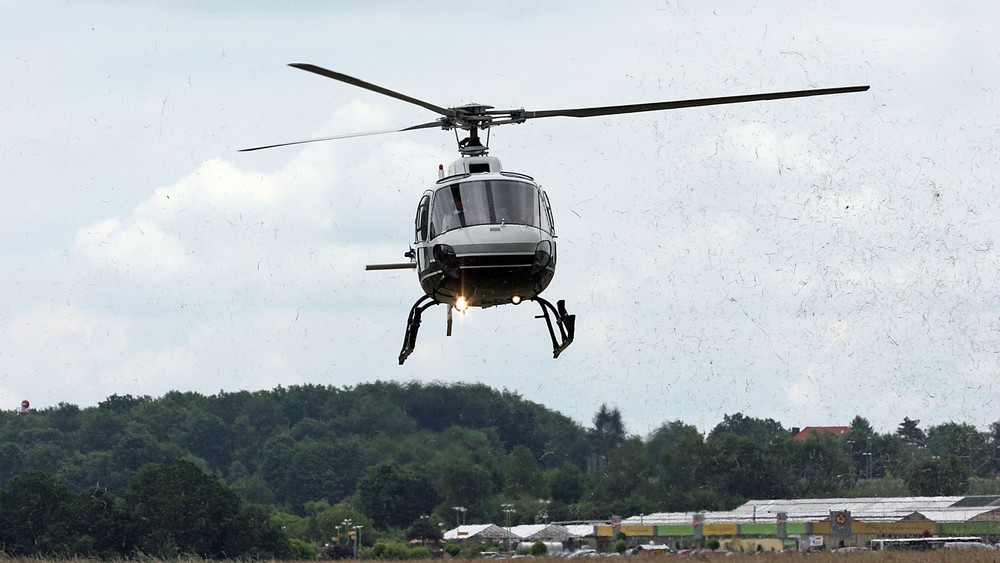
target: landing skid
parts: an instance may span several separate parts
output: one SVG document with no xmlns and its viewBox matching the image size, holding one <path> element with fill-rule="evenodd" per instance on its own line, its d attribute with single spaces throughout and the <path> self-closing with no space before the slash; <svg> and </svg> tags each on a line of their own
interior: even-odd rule
<svg viewBox="0 0 1000 563">
<path fill-rule="evenodd" d="M 402 348 L 399 357 L 399 365 L 403 364 L 408 356 L 412 353 L 414 349 L 423 311 L 430 307 L 439 303 L 430 296 L 426 294 L 415 302 L 411 309 L 409 314 Z M 450 332 L 450 322 L 449 324 L 449 334 Z"/>
<path fill-rule="evenodd" d="M 573 341 L 575 333 L 575 315 L 569 315 L 566 310 L 564 300 L 559 300 L 555 306 L 543 298 L 535 296 L 532 300 L 537 302 L 542 310 L 542 314 L 535 317 L 545 319 L 553 347 L 553 358 L 557 358 Z M 422 313 L 430 307 L 442 303 L 435 300 L 429 295 L 424 295 L 415 302 L 410 311 L 407 322 L 403 345 L 399 357 L 399 365 L 403 364 L 410 354 L 414 351 L 417 335 L 421 322 Z M 452 306 L 448 305 L 447 336 L 451 336 L 452 326 Z"/>
<path fill-rule="evenodd" d="M 558 300 L 556 307 L 543 298 L 537 296 L 531 300 L 538 302 L 542 310 L 542 315 L 535 318 L 543 318 L 546 322 L 553 346 L 553 358 L 558 358 L 561 352 L 565 350 L 573 341 L 575 334 L 575 315 L 568 315 L 566 309 L 564 300 Z M 552 319 L 549 314 L 551 312 L 554 317 L 559 331 L 558 337 L 553 324 Z"/>
</svg>

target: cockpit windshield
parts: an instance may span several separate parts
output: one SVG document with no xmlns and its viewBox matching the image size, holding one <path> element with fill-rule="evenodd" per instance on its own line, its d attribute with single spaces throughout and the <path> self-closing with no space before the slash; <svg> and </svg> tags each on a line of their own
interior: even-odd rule
<svg viewBox="0 0 1000 563">
<path fill-rule="evenodd" d="M 431 231 L 432 237 L 455 228 L 488 224 L 517 224 L 537 227 L 541 228 L 541 221 L 538 189 L 533 184 L 509 180 L 479 180 L 452 184 L 438 189 L 434 195 Z"/>
</svg>

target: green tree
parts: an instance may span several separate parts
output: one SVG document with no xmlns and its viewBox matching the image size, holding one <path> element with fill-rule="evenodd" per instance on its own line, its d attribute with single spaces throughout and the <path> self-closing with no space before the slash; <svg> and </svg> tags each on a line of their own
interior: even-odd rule
<svg viewBox="0 0 1000 563">
<path fill-rule="evenodd" d="M 602 404 L 593 418 L 593 428 L 590 433 L 595 452 L 607 458 L 614 449 L 626 441 L 626 433 L 620 410 L 616 407 L 610 409 L 606 404 Z"/>
<path fill-rule="evenodd" d="M 135 553 L 136 548 L 137 526 L 130 518 L 124 500 L 114 495 L 103 488 L 94 486 L 84 489 L 76 495 L 72 512 L 75 516 L 77 539 L 77 549 L 74 554 L 78 556 L 95 556 L 105 560 L 116 559 Z"/>
<path fill-rule="evenodd" d="M 784 498 L 788 491 L 788 483 L 776 456 L 772 453 L 774 449 L 773 445 L 762 444 L 753 438 L 726 432 L 710 436 L 706 442 L 707 450 L 706 471 L 713 488 L 731 504 L 737 504 L 749 498 Z"/>
<path fill-rule="evenodd" d="M 820 496 L 834 496 L 852 485 L 854 480 L 850 459 L 843 450 L 838 439 L 830 434 L 812 433 L 806 441 L 787 441 L 787 462 L 783 471 L 784 477 L 789 483 L 792 495 L 797 497 Z"/>
<path fill-rule="evenodd" d="M 710 508 L 716 506 L 717 499 L 714 492 L 710 488 L 707 472 L 709 455 L 703 436 L 695 427 L 679 421 L 675 421 L 662 426 L 654 432 L 649 441 L 649 448 L 656 464 L 657 478 L 660 488 L 657 498 L 661 504 L 658 510 L 690 510 Z"/>
<path fill-rule="evenodd" d="M 0 538 L 6 554 L 21 556 L 72 556 L 77 550 L 76 516 L 73 509 L 73 496 L 66 484 L 44 473 L 31 470 L 10 479 L 0 493 Z"/>
<path fill-rule="evenodd" d="M 430 481 L 392 463 L 383 463 L 370 467 L 357 486 L 358 500 L 360 507 L 372 520 L 375 526 L 380 528 L 395 527 L 404 527 L 412 523 L 421 516 L 430 514 L 438 502 L 438 493 Z"/>
<path fill-rule="evenodd" d="M 405 535 L 408 540 L 419 540 L 423 542 L 439 542 L 443 536 L 441 528 L 433 523 L 429 516 L 423 515 L 413 521 L 407 530 Z"/>
<path fill-rule="evenodd" d="M 112 461 L 116 470 L 129 473 L 138 469 L 143 465 L 149 463 L 168 463 L 183 455 L 182 450 L 173 444 L 160 442 L 155 436 L 139 424 L 132 423 L 127 425 L 125 429 L 118 437 L 110 450 Z"/>
<path fill-rule="evenodd" d="M 470 519 L 481 518 L 490 512 L 494 504 L 493 499 L 498 487 L 491 472 L 482 465 L 457 458 L 453 458 L 444 462 L 437 487 L 444 499 L 444 506 L 463 506 L 467 508 L 467 515 Z"/>
<path fill-rule="evenodd" d="M 612 452 L 608 465 L 599 475 L 599 479 L 591 483 L 592 496 L 594 500 L 602 501 L 624 512 L 634 512 L 651 511 L 655 500 L 650 492 L 650 483 L 656 473 L 653 461 L 649 457 L 641 439 L 634 437 L 629 439 Z"/>
<path fill-rule="evenodd" d="M 248 546 L 231 545 L 229 539 L 243 535 L 235 532 L 239 528 L 235 521 L 240 516 L 241 503 L 239 497 L 216 476 L 206 474 L 193 463 L 181 460 L 170 467 L 158 464 L 150 464 L 141 468 L 129 482 L 126 498 L 132 517 L 139 527 L 137 544 L 141 552 L 150 556 L 171 558 L 181 554 L 194 554 L 201 557 L 214 558 L 239 556 Z"/>
<path fill-rule="evenodd" d="M 282 559 L 293 555 L 293 545 L 286 534 L 276 522 L 272 520 L 270 509 L 256 505 L 241 505 L 237 513 L 224 520 L 222 530 L 222 544 L 224 553 L 220 556 L 259 560 Z"/>
<path fill-rule="evenodd" d="M 852 420 L 850 424 L 851 430 L 855 431 L 866 437 L 874 435 L 874 430 L 870 422 L 866 418 L 856 415 Z"/>
<path fill-rule="evenodd" d="M 905 469 L 909 462 L 905 453 L 906 446 L 904 442 L 899 436 L 892 434 L 876 434 L 871 440 L 872 464 L 872 478 L 881 478 L 893 476 L 899 476 L 905 473 Z"/>
<path fill-rule="evenodd" d="M 47 409 L 44 413 L 49 422 L 63 435 L 71 434 L 79 430 L 82 423 L 81 418 L 81 409 L 76 405 L 61 402 L 53 409 Z"/>
<path fill-rule="evenodd" d="M 227 428 L 225 424 L 219 417 L 204 409 L 198 409 L 190 412 L 181 425 L 177 442 L 190 452 L 203 459 L 211 466 L 215 468 L 223 468 L 229 463 L 228 455 L 229 449 Z"/>
<path fill-rule="evenodd" d="M 128 419 L 125 414 L 114 409 L 97 407 L 84 410 L 81 414 L 80 428 L 77 434 L 78 447 L 82 453 L 98 450 L 108 450 L 112 447 L 114 439 L 123 431 Z"/>
<path fill-rule="evenodd" d="M 709 434 L 707 440 L 711 440 L 717 435 L 726 433 L 749 438 L 759 444 L 767 444 L 776 439 L 784 439 L 789 434 L 780 423 L 771 419 L 760 419 L 746 416 L 741 413 L 736 413 L 731 415 L 724 415 L 723 419 Z"/>
<path fill-rule="evenodd" d="M 573 504 L 579 500 L 584 491 L 584 477 L 582 471 L 574 464 L 568 462 L 559 468 L 549 472 L 549 484 L 552 500 L 558 503 L 567 504 Z"/>
<path fill-rule="evenodd" d="M 948 496 L 964 494 L 968 488 L 970 473 L 967 465 L 962 462 L 958 457 L 951 455 L 941 457 L 931 457 L 913 464 L 910 468 L 905 480 L 907 487 L 914 496 Z"/>
<path fill-rule="evenodd" d="M 20 459 L 21 471 L 39 471 L 51 474 L 57 472 L 60 466 L 64 464 L 72 454 L 61 444 L 53 442 L 44 442 L 35 445 L 25 451 Z"/>
<path fill-rule="evenodd" d="M 987 435 L 981 433 L 971 424 L 949 422 L 928 428 L 927 437 L 927 450 L 933 456 L 953 456 L 961 460 L 969 469 L 970 475 L 985 476 L 989 474 L 990 458 L 987 448 Z"/>
<path fill-rule="evenodd" d="M 925 445 L 926 436 L 923 430 L 918 427 L 920 420 L 913 420 L 905 417 L 898 427 L 895 434 L 903 439 L 904 443 L 910 446 L 921 447 Z"/>
<path fill-rule="evenodd" d="M 308 501 L 323 499 L 336 503 L 353 493 L 356 482 L 363 474 L 365 467 L 365 457 L 362 453 L 362 449 L 354 439 L 346 439 L 334 441 L 309 439 L 295 444 L 287 461 L 287 471 L 279 488 L 274 489 L 283 493 L 282 497 L 284 501 L 299 509 Z"/>
<path fill-rule="evenodd" d="M 993 474 L 1000 473 L 1000 420 L 990 425 L 988 433 L 988 444 L 987 451 L 989 462 L 989 466 Z"/>
<path fill-rule="evenodd" d="M 286 432 L 279 432 L 269 437 L 260 449 L 257 466 L 257 474 L 266 481 L 274 491 L 283 491 L 289 479 L 289 470 L 292 460 L 292 455 L 296 448 L 296 441 Z"/>
<path fill-rule="evenodd" d="M 514 447 L 506 462 L 504 472 L 504 487 L 507 494 L 513 497 L 528 496 L 536 498 L 547 498 L 549 494 L 545 487 L 546 483 L 534 457 L 530 449 L 523 445 L 519 445 Z"/>
<path fill-rule="evenodd" d="M 104 451 L 92 451 L 87 453 L 75 452 L 63 462 L 56 473 L 60 479 L 64 479 L 71 488 L 75 490 L 98 486 L 114 491 L 123 490 L 126 480 L 118 482 L 122 473 L 115 470 L 110 452 Z"/>
</svg>

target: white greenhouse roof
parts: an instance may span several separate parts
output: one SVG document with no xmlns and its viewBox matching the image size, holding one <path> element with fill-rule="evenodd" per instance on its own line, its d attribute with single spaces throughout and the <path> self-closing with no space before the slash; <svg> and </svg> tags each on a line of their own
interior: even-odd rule
<svg viewBox="0 0 1000 563">
<path fill-rule="evenodd" d="M 505 527 L 492 524 L 476 524 L 472 525 L 463 525 L 451 530 L 445 531 L 444 540 L 487 539 L 517 539 L 532 540 L 536 539 L 560 541 L 571 538 L 579 538 L 593 535 L 595 527 L 591 524 L 574 524 L 570 525 L 548 524 L 536 524 L 512 526 L 509 530 Z"/>
<path fill-rule="evenodd" d="M 705 522 L 773 522 L 779 512 L 786 512 L 789 521 L 813 521 L 827 519 L 831 511 L 850 511 L 853 519 L 868 521 L 897 521 L 922 517 L 939 522 L 959 522 L 977 519 L 988 513 L 1000 510 L 995 497 L 942 496 L 938 497 L 901 497 L 786 499 L 750 500 L 732 511 L 704 512 Z M 656 513 L 630 517 L 624 520 L 623 524 L 690 524 L 695 512 L 679 512 L 675 513 Z"/>
</svg>

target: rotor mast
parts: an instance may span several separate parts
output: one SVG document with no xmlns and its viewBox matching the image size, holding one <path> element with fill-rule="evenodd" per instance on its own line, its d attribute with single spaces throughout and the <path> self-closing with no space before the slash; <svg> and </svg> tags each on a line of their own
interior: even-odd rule
<svg viewBox="0 0 1000 563">
<path fill-rule="evenodd" d="M 458 142 L 458 150 L 464 156 L 485 156 L 488 152 L 488 142 L 483 144 L 479 135 L 481 129 L 488 132 L 493 120 L 492 116 L 489 112 L 494 106 L 478 104 L 470 104 L 454 108 L 456 116 L 452 118 L 445 117 L 441 119 L 444 128 L 468 129 L 469 133 L 468 137 Z"/>
</svg>

